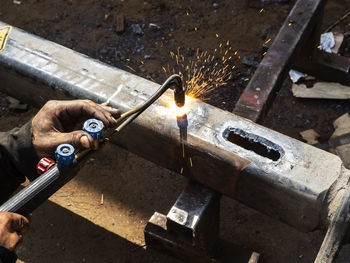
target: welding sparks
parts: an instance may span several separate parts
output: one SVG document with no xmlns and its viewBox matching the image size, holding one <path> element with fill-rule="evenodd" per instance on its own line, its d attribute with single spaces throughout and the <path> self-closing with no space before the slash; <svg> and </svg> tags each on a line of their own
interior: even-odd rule
<svg viewBox="0 0 350 263">
<path fill-rule="evenodd" d="M 208 50 L 202 51 L 197 48 L 194 55 L 194 59 L 189 58 L 181 54 L 179 47 L 176 52 L 170 52 L 170 56 L 174 60 L 175 64 L 172 68 L 169 65 L 161 67 L 166 75 L 173 74 L 179 74 L 183 81 L 186 91 L 186 95 L 203 100 L 209 99 L 210 93 L 215 89 L 227 84 L 232 71 L 235 67 L 234 62 L 237 58 L 238 51 L 232 52 L 232 48 L 230 45 L 230 41 L 228 41 L 219 44 L 219 47 L 214 50 L 214 54 L 211 54 Z M 217 33 L 215 37 L 219 37 Z"/>
<path fill-rule="evenodd" d="M 270 38 L 264 43 L 267 44 L 271 41 L 271 38 Z"/>
<path fill-rule="evenodd" d="M 125 66 L 134 72 L 136 72 L 136 70 L 131 67 L 127 65 Z"/>
</svg>

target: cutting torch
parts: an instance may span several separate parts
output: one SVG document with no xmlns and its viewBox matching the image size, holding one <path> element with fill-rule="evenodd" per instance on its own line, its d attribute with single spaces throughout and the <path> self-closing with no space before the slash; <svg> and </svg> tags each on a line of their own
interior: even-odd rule
<svg viewBox="0 0 350 263">
<path fill-rule="evenodd" d="M 108 142 L 110 137 L 119 132 L 134 120 L 151 105 L 163 94 L 171 87 L 174 91 L 174 99 L 175 103 L 179 108 L 185 105 L 185 91 L 183 87 L 181 77 L 175 74 L 168 78 L 152 96 L 139 106 L 122 114 L 117 120 L 116 128 L 104 132 L 104 125 L 100 120 L 94 119 L 86 120 L 83 126 L 83 130 L 91 135 L 93 139 L 93 144 L 91 149 L 87 149 L 77 152 L 71 144 L 62 144 L 58 146 L 55 152 L 55 161 L 49 158 L 42 158 L 38 164 L 37 172 L 41 175 L 33 181 L 27 186 L 10 198 L 10 199 L 0 206 L 0 211 L 12 212 L 27 215 L 35 209 L 66 183 L 76 175 L 74 167 L 84 159 L 93 151 L 101 148 L 101 146 Z"/>
</svg>

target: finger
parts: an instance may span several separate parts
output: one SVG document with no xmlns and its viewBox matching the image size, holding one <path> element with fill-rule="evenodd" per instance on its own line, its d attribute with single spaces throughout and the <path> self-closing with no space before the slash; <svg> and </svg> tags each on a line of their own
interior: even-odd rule
<svg viewBox="0 0 350 263">
<path fill-rule="evenodd" d="M 94 118 L 98 119 L 103 122 L 105 127 L 115 126 L 116 122 L 115 118 L 118 118 L 120 115 L 120 111 L 111 107 L 104 105 L 97 104 L 90 100 L 78 100 L 74 101 L 70 101 L 65 103 L 65 107 L 64 114 L 65 118 L 60 119 L 64 119 L 68 116 L 75 118 L 80 118 L 83 116 L 90 118 Z"/>
<path fill-rule="evenodd" d="M 113 126 L 115 124 L 116 120 L 116 118 L 119 118 L 121 114 L 119 109 L 116 109 L 108 105 L 110 104 L 108 103 L 97 104 L 91 101 L 87 101 L 91 106 L 96 108 L 99 111 L 104 114 L 104 115 L 109 122 L 110 123 L 103 123 L 108 127 L 109 125 Z"/>
<path fill-rule="evenodd" d="M 117 124 L 116 118 L 119 118 L 120 114 L 120 111 L 104 104 L 95 104 L 95 105 L 104 115 L 108 121 L 108 123 L 104 123 L 107 128 L 111 126 L 113 127 L 114 126 Z"/>
<path fill-rule="evenodd" d="M 120 117 L 121 113 L 119 109 L 116 109 L 109 106 L 105 103 L 100 105 L 104 110 L 105 111 L 105 115 L 109 121 L 110 127 L 115 127 L 117 124 L 117 119 Z"/>
<path fill-rule="evenodd" d="M 84 115 L 94 118 L 98 119 L 98 120 L 102 121 L 105 127 L 109 127 L 110 120 L 108 120 L 108 118 L 106 115 L 106 113 L 102 106 L 99 105 L 91 101 L 84 101 L 82 105 L 82 110 L 84 113 Z"/>
<path fill-rule="evenodd" d="M 108 125 L 106 125 L 106 128 L 110 127 L 114 127 L 117 123 L 117 121 L 115 117 L 113 115 L 110 111 L 104 110 L 103 112 L 108 121 Z M 117 116 L 115 113 L 114 115 Z"/>
<path fill-rule="evenodd" d="M 114 126 L 116 124 L 116 120 L 108 110 L 106 110 L 107 106 L 97 105 L 98 110 L 100 110 L 103 115 L 104 115 L 107 120 L 107 123 L 104 123 L 105 127 L 107 128 L 111 126 Z"/>
<path fill-rule="evenodd" d="M 113 114 L 111 115 L 115 118 L 119 118 L 121 113 L 119 109 L 114 108 L 108 105 L 105 105 L 101 104 L 102 107 L 111 114 Z"/>
<path fill-rule="evenodd" d="M 15 213 L 11 213 L 11 224 L 12 230 L 17 232 L 24 233 L 29 229 L 30 223 L 28 219 L 21 215 Z"/>
</svg>

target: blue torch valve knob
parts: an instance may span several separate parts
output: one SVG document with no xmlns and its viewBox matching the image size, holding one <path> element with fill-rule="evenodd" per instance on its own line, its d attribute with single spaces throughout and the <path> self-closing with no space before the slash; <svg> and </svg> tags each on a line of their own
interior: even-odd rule
<svg viewBox="0 0 350 263">
<path fill-rule="evenodd" d="M 102 121 L 95 119 L 90 119 L 86 121 L 85 122 L 83 128 L 84 131 L 88 133 L 92 136 L 94 140 L 98 140 L 102 139 L 103 135 L 104 126 Z"/>
<path fill-rule="evenodd" d="M 57 147 L 55 152 L 56 162 L 60 165 L 64 166 L 68 166 L 72 164 L 75 158 L 75 150 L 73 146 L 69 144 L 62 144 Z"/>
</svg>

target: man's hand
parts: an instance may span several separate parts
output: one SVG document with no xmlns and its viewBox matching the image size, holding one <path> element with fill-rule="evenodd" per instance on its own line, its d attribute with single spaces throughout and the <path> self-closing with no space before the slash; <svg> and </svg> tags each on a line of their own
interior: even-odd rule
<svg viewBox="0 0 350 263">
<path fill-rule="evenodd" d="M 93 139 L 90 135 L 81 130 L 77 131 L 71 131 L 79 122 L 84 121 L 90 118 L 96 118 L 103 122 L 106 128 L 112 127 L 116 124 L 116 120 L 120 115 L 120 111 L 110 107 L 106 104 L 97 104 L 89 100 L 57 101 L 52 100 L 47 102 L 32 120 L 33 144 L 39 158 L 46 157 L 52 157 L 57 146 L 64 143 L 69 143 L 78 149 L 85 148 L 91 148 Z"/>
<path fill-rule="evenodd" d="M 21 215 L 13 213 L 4 212 L 0 212 L 0 245 L 12 251 L 14 251 L 21 243 L 23 239 L 23 234 L 28 230 L 29 226 L 29 222 L 26 218 Z"/>
</svg>

